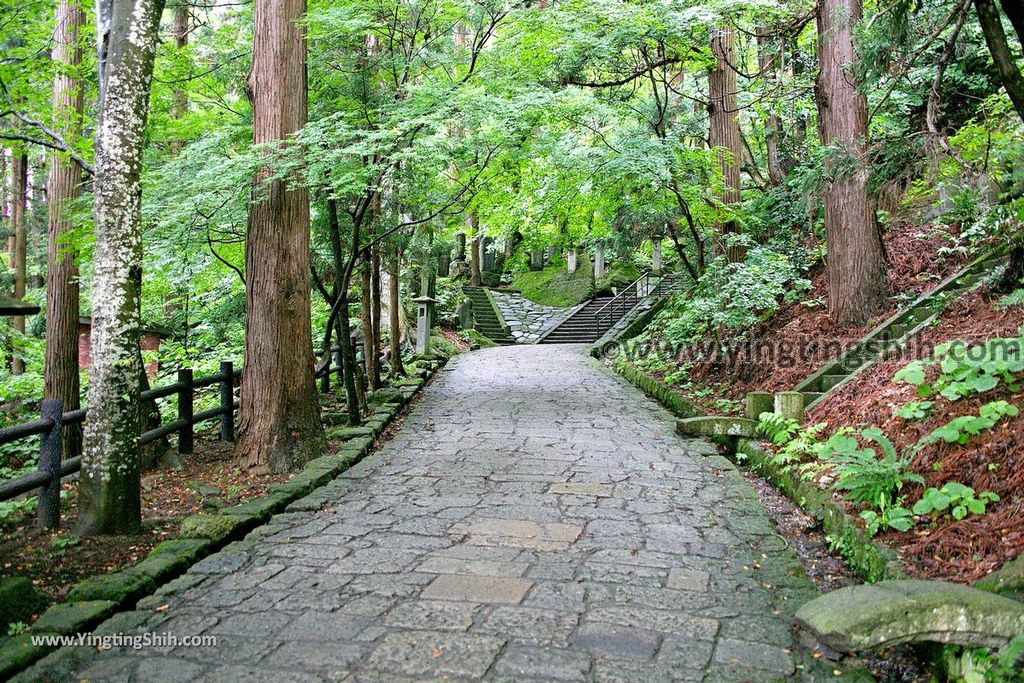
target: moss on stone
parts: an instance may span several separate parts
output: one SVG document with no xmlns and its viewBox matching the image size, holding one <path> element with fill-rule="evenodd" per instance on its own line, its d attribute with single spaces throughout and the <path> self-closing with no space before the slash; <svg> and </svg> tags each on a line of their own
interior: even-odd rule
<svg viewBox="0 0 1024 683">
<path fill-rule="evenodd" d="M 5 630 L 9 623 L 25 622 L 46 603 L 45 597 L 38 591 L 34 587 L 29 579 L 25 577 L 10 577 L 0 579 L 0 626 Z"/>
<path fill-rule="evenodd" d="M 373 436 L 373 430 L 364 426 L 356 427 L 338 427 L 327 430 L 327 436 L 329 440 L 342 441 L 347 441 L 358 437 Z"/>
<path fill-rule="evenodd" d="M 221 510 L 222 515 L 253 516 L 258 518 L 262 521 L 266 521 L 274 514 L 281 511 L 290 502 L 290 498 L 286 495 L 278 493 L 270 493 Z M 310 462 L 317 462 L 318 459 Z"/>
<path fill-rule="evenodd" d="M 563 264 L 552 265 L 538 271 L 528 271 L 518 274 L 513 280 L 509 288 L 519 291 L 525 298 L 543 305 L 559 307 L 569 307 L 577 305 L 589 299 L 594 291 L 593 278 L 593 268 L 588 258 L 580 258 L 576 272 L 570 273 Z"/>
<path fill-rule="evenodd" d="M 0 645 L 0 679 L 6 680 L 18 672 L 40 659 L 55 648 L 48 646 L 34 645 L 31 640 L 32 636 L 47 635 L 42 633 L 35 633 L 31 635 L 24 634 L 10 638 Z"/>
<path fill-rule="evenodd" d="M 187 518 L 183 520 L 179 534 L 180 538 L 193 539 L 209 539 L 215 541 L 219 541 L 228 537 L 240 525 L 242 517 L 238 515 L 219 515 L 199 514 Z"/>
<path fill-rule="evenodd" d="M 150 553 L 150 557 L 155 557 L 163 555 L 173 555 L 188 563 L 192 563 L 204 557 L 212 550 L 213 544 L 207 539 L 187 539 L 179 538 L 160 542 Z"/>
<path fill-rule="evenodd" d="M 156 583 L 151 576 L 141 573 L 124 570 L 119 572 L 93 577 L 82 581 L 72 589 L 67 598 L 68 602 L 103 601 L 110 601 L 120 605 L 124 604 L 130 600 L 150 592 L 155 589 Z"/>
<path fill-rule="evenodd" d="M 107 600 L 94 600 L 69 603 L 60 603 L 52 606 L 41 615 L 33 625 L 33 630 L 40 632 L 51 632 L 66 635 L 88 631 L 94 626 L 102 621 L 114 612 L 118 606 L 115 602 Z"/>
<path fill-rule="evenodd" d="M 323 423 L 326 427 L 343 426 L 347 426 L 349 423 L 349 419 L 347 413 L 337 412 L 325 412 L 322 416 Z"/>
<path fill-rule="evenodd" d="M 367 402 L 372 405 L 382 405 L 388 403 L 402 403 L 404 398 L 399 390 L 394 388 L 383 388 L 372 392 L 367 395 Z"/>
</svg>

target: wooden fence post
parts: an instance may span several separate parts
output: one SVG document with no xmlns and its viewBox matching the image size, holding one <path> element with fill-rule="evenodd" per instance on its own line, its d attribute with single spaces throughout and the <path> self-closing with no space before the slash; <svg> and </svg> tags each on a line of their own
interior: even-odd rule
<svg viewBox="0 0 1024 683">
<path fill-rule="evenodd" d="M 44 399 L 41 404 L 41 418 L 50 420 L 52 424 L 48 431 L 42 434 L 40 438 L 39 470 L 50 475 L 50 482 L 38 490 L 37 526 L 46 529 L 57 529 L 60 523 L 60 493 L 61 487 L 62 429 L 63 404 L 60 400 Z"/>
<path fill-rule="evenodd" d="M 233 387 L 234 383 L 233 362 L 225 361 L 220 364 L 221 379 L 220 384 L 220 404 L 222 411 L 220 418 L 220 440 L 226 442 L 234 441 L 234 402 Z"/>
<path fill-rule="evenodd" d="M 336 370 L 336 379 L 339 385 L 343 385 L 343 366 L 340 346 L 334 350 L 334 363 Z"/>
<path fill-rule="evenodd" d="M 178 434 L 178 454 L 193 454 L 193 399 L 194 395 L 193 372 L 191 368 L 183 368 L 178 371 L 178 382 L 179 386 L 178 397 L 178 419 L 185 421 Z"/>
</svg>

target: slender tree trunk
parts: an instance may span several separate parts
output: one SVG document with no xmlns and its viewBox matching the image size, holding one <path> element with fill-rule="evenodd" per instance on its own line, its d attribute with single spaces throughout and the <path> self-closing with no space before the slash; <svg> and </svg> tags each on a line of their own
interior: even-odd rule
<svg viewBox="0 0 1024 683">
<path fill-rule="evenodd" d="M 26 286 L 27 233 L 25 223 L 28 176 L 28 157 L 24 152 L 16 151 L 12 159 L 11 170 L 12 204 L 11 215 L 14 241 L 10 256 L 10 266 L 14 272 L 15 279 L 13 291 L 14 298 L 24 298 Z M 23 374 L 25 368 L 23 359 L 12 353 L 11 366 L 11 374 L 16 375 Z M 25 316 L 13 316 L 11 325 L 15 331 L 23 334 L 25 330 Z"/>
<path fill-rule="evenodd" d="M 766 150 L 769 178 L 772 185 L 779 186 L 785 179 L 785 170 L 780 158 L 779 148 L 782 140 L 782 130 L 780 118 L 775 108 L 769 108 L 765 123 L 765 134 Z M 777 58 L 781 51 L 772 47 L 772 37 L 767 27 L 760 27 L 756 29 L 759 69 L 763 80 L 768 81 L 769 87 L 775 87 L 778 73 Z"/>
<path fill-rule="evenodd" d="M 366 374 L 371 383 L 374 372 L 374 366 L 377 360 L 373 355 L 374 351 L 374 344 L 373 340 L 371 264 L 369 259 L 363 259 L 360 269 L 360 324 L 363 340 L 363 351 Z"/>
<path fill-rule="evenodd" d="M 380 361 L 381 339 L 381 271 L 380 244 L 372 248 L 371 265 L 371 292 L 372 336 L 371 353 L 374 357 L 373 372 L 369 379 L 371 388 L 375 390 L 381 388 L 381 365 Z"/>
<path fill-rule="evenodd" d="M 66 412 L 80 407 L 80 388 L 78 342 L 78 324 L 80 304 L 77 253 L 66 238 L 71 228 L 65 214 L 65 205 L 79 196 L 81 189 L 81 170 L 77 164 L 54 152 L 51 156 L 48 184 L 47 293 L 44 398 L 62 401 Z M 54 78 L 52 107 L 56 127 L 71 141 L 81 136 L 81 119 L 84 109 L 83 87 L 78 72 L 81 67 L 82 55 L 78 41 L 79 31 L 84 25 L 85 17 L 78 0 L 61 0 L 57 10 L 52 59 L 59 67 Z M 66 458 L 77 456 L 81 446 L 81 426 L 68 425 L 63 428 L 64 454 Z"/>
<path fill-rule="evenodd" d="M 280 179 L 269 180 L 272 170 L 266 167 L 257 174 L 246 242 L 246 313 L 245 368 L 242 382 L 237 450 L 240 461 L 248 467 L 280 472 L 291 470 L 322 453 L 325 442 L 315 383 L 310 313 L 309 254 L 309 197 L 305 188 Z M 255 5 L 253 63 L 248 82 L 253 105 L 254 142 L 285 144 L 288 137 L 303 126 L 307 119 L 306 43 L 301 23 L 306 12 L 306 0 L 265 0 Z"/>
<path fill-rule="evenodd" d="M 481 239 L 479 218 L 475 212 L 470 214 L 471 228 L 471 244 L 470 249 L 471 279 L 470 284 L 473 286 L 482 286 L 482 267 L 480 255 L 480 243 Z"/>
<path fill-rule="evenodd" d="M 189 45 L 189 35 L 191 20 L 190 6 L 183 0 L 179 0 L 179 4 L 175 7 L 172 28 L 176 51 L 183 51 Z M 172 96 L 172 102 L 170 114 L 172 119 L 179 119 L 187 113 L 189 104 L 187 88 L 183 85 L 179 85 L 174 88 Z M 183 141 L 176 140 L 171 143 L 172 151 L 179 152 L 183 146 Z"/>
<path fill-rule="evenodd" d="M 828 245 L 829 313 L 835 322 L 859 324 L 884 308 L 887 285 L 885 256 L 873 203 L 867 192 L 869 169 L 866 159 L 867 107 L 865 96 L 860 92 L 852 69 L 857 60 L 853 42 L 854 30 L 862 15 L 862 0 L 823 0 L 818 11 L 818 57 L 820 71 L 817 82 L 820 142 L 834 151 L 826 163 L 827 179 L 821 188 Z"/>
<path fill-rule="evenodd" d="M 83 533 L 135 533 L 141 526 L 140 479 L 140 392 L 141 356 L 139 348 L 142 260 L 141 191 L 142 143 L 147 116 L 154 55 L 164 0 L 100 0 L 97 13 L 100 42 L 101 117 L 97 130 L 95 172 L 93 184 L 95 234 L 91 343 L 90 385 L 87 400 L 91 412 L 85 428 L 80 481 L 80 522 Z"/>
<path fill-rule="evenodd" d="M 994 0 L 974 0 L 980 25 L 997 71 L 1004 87 L 1019 116 L 1024 120 L 1024 79 L 1011 51 L 1004 31 L 1000 12 Z M 1020 31 L 1015 22 L 1015 30 Z"/>
<path fill-rule="evenodd" d="M 710 125 L 709 130 L 709 141 L 711 148 L 717 152 L 723 180 L 722 201 L 726 206 L 740 202 L 740 166 L 742 159 L 742 147 L 737 116 L 736 73 L 732 66 L 736 61 L 733 30 L 724 28 L 712 28 L 712 51 L 716 59 L 715 65 L 710 71 L 708 76 Z M 720 243 L 720 248 L 730 263 L 743 262 L 746 250 L 739 246 L 726 247 Z M 741 232 L 736 220 L 728 219 L 715 225 L 718 237 L 728 234 Z"/>
<path fill-rule="evenodd" d="M 396 245 L 392 253 L 388 270 L 390 271 L 389 286 L 390 303 L 389 308 L 389 336 L 391 363 L 391 371 L 392 377 L 405 376 L 405 371 L 401 354 L 401 321 L 400 280 L 401 258 L 401 247 Z"/>
</svg>

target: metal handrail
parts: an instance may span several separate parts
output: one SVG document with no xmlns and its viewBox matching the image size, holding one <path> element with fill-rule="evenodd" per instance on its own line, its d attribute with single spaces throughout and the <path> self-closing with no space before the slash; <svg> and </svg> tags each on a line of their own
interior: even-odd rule
<svg viewBox="0 0 1024 683">
<path fill-rule="evenodd" d="M 650 288 L 650 282 L 652 275 L 650 271 L 645 271 L 644 273 L 595 313 L 594 317 L 602 331 L 609 329 L 640 301 L 640 283 L 643 282 L 648 295 L 659 291 L 663 278 L 660 278 L 654 288 Z M 615 317 L 616 309 L 621 311 L 619 316 Z M 632 298 L 631 304 L 627 306 L 627 301 Z M 607 324 L 604 323 L 607 317 Z"/>
</svg>

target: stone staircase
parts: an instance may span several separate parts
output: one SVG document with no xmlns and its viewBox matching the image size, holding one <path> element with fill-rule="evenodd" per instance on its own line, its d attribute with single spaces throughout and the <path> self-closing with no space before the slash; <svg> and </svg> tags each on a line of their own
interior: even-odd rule
<svg viewBox="0 0 1024 683">
<path fill-rule="evenodd" d="M 832 390 L 845 384 L 862 371 L 871 365 L 887 351 L 912 339 L 922 330 L 933 323 L 948 305 L 994 277 L 1007 260 L 1006 254 L 992 253 L 976 259 L 882 323 L 851 348 L 800 383 L 793 389 L 804 394 L 806 408 L 810 408 Z"/>
<path fill-rule="evenodd" d="M 593 343 L 604 333 L 595 314 L 615 297 L 605 296 L 592 299 L 584 305 L 544 337 L 536 343 L 545 344 Z"/>
<path fill-rule="evenodd" d="M 596 297 L 588 302 L 536 343 L 545 344 L 594 343 L 649 295 L 653 294 L 660 298 L 680 290 L 683 284 L 678 277 L 670 273 L 658 276 L 645 273 L 643 276 L 615 296 Z"/>
<path fill-rule="evenodd" d="M 485 288 L 475 286 L 465 285 L 462 290 L 472 303 L 472 307 L 475 329 L 492 341 L 500 345 L 510 345 L 515 343 L 507 327 L 495 308 Z"/>
</svg>

